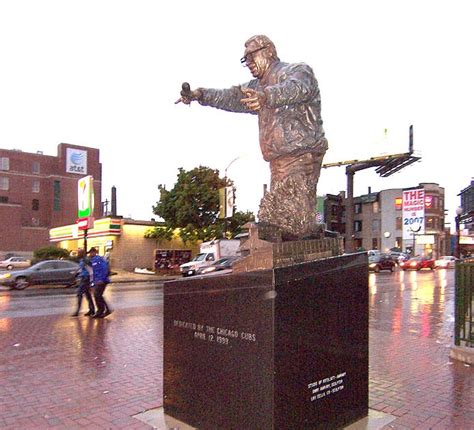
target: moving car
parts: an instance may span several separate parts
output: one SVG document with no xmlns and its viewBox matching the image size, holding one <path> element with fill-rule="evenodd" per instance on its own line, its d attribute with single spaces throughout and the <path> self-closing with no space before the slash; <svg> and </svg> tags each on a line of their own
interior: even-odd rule
<svg viewBox="0 0 474 430">
<path fill-rule="evenodd" d="M 69 286 L 74 284 L 79 267 L 77 263 L 67 260 L 46 260 L 37 263 L 28 268 L 20 270 L 15 270 L 0 274 L 0 284 L 8 286 L 13 289 L 24 289 L 30 285 L 43 284 L 62 284 Z"/>
<path fill-rule="evenodd" d="M 438 268 L 455 268 L 455 263 L 459 259 L 453 256 L 441 256 L 439 259 L 435 260 L 435 266 Z"/>
<path fill-rule="evenodd" d="M 392 273 L 396 266 L 396 261 L 388 254 L 379 254 L 377 255 L 369 256 L 369 271 L 379 272 L 382 270 L 388 270 Z"/>
<path fill-rule="evenodd" d="M 5 260 L 1 261 L 0 262 L 0 269 L 4 269 L 11 270 L 17 268 L 22 268 L 29 267 L 31 264 L 30 260 L 27 259 L 23 257 L 13 256 Z"/>
<path fill-rule="evenodd" d="M 391 251 L 390 254 L 394 260 L 398 263 L 405 261 L 409 259 L 409 255 L 405 253 L 401 252 Z"/>
<path fill-rule="evenodd" d="M 227 271 L 224 273 L 231 273 L 234 262 L 239 260 L 242 258 L 239 256 L 228 256 L 220 259 L 208 266 L 199 268 L 196 273 L 196 275 L 203 275 L 216 272 L 223 271 Z"/>
<path fill-rule="evenodd" d="M 400 263 L 400 268 L 405 271 L 406 270 L 416 270 L 418 271 L 422 269 L 428 269 L 435 270 L 435 260 L 431 258 L 417 256 L 419 257 L 413 257 L 406 261 Z"/>
</svg>

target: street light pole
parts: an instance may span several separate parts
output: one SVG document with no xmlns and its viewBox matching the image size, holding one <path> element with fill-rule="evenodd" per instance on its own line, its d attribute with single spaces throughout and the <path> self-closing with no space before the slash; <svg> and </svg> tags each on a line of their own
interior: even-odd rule
<svg viewBox="0 0 474 430">
<path fill-rule="evenodd" d="M 224 179 L 224 188 L 225 186 L 224 195 L 224 210 L 226 210 L 227 204 L 227 171 L 230 166 L 241 157 L 238 157 L 240 156 L 236 157 L 229 163 L 225 169 L 224 174 L 225 172 Z M 227 236 L 228 223 L 227 220 L 227 213 L 225 213 L 224 220 L 224 227 L 223 238 L 226 238 Z"/>
<path fill-rule="evenodd" d="M 456 242 L 455 253 L 455 257 L 460 258 L 461 254 L 460 249 L 460 220 L 462 212 L 462 208 L 457 206 L 456 211 L 455 223 L 456 235 Z"/>
<path fill-rule="evenodd" d="M 413 235 L 413 241 L 412 252 L 412 256 L 413 258 L 416 254 L 415 255 L 416 241 L 416 235 L 421 229 L 421 225 L 417 225 L 419 226 L 417 228 L 413 228 L 413 226 L 410 227 L 410 229 Z"/>
</svg>

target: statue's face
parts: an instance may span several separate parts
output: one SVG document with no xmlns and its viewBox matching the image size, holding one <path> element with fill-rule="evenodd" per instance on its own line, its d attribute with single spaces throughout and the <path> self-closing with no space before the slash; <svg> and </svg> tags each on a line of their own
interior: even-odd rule
<svg viewBox="0 0 474 430">
<path fill-rule="evenodd" d="M 245 64 L 249 69 L 253 77 L 258 79 L 262 78 L 265 72 L 268 68 L 270 64 L 270 59 L 268 51 L 266 46 L 261 46 L 254 42 L 252 42 L 246 47 L 243 59 Z"/>
</svg>

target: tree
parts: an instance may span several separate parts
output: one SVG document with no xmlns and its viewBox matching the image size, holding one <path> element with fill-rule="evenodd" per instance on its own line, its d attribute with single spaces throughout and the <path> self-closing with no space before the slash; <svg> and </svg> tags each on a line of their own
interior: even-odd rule
<svg viewBox="0 0 474 430">
<path fill-rule="evenodd" d="M 205 166 L 200 166 L 189 171 L 179 168 L 177 181 L 172 190 L 168 190 L 163 186 L 159 184 L 160 199 L 153 208 L 153 212 L 164 220 L 164 226 L 157 226 L 155 233 L 147 232 L 148 237 L 155 237 L 160 238 L 169 236 L 170 231 L 179 228 L 181 238 L 186 242 L 194 242 L 200 240 L 208 240 L 223 236 L 224 228 L 224 220 L 218 218 L 219 212 L 219 188 L 226 186 L 232 186 L 232 181 L 219 178 L 219 171 Z M 242 224 L 255 218 L 251 212 L 237 212 L 228 224 L 230 232 L 238 231 Z"/>
</svg>

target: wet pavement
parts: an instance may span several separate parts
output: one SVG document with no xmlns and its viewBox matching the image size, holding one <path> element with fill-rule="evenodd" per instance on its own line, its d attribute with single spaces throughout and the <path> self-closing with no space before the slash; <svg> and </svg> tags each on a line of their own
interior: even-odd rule
<svg viewBox="0 0 474 430">
<path fill-rule="evenodd" d="M 162 406 L 162 293 L 156 282 L 128 283 L 123 279 L 121 284 L 112 285 L 107 294 L 115 311 L 107 319 L 71 318 L 75 297 L 71 294 L 57 294 L 53 291 L 39 290 L 26 296 L 17 291 L 0 293 L 0 429 L 39 429 L 43 428 L 70 429 L 88 428 L 95 429 L 146 429 L 152 427 L 132 417 L 142 412 Z M 403 272 L 371 274 L 369 280 L 370 302 L 370 409 L 392 414 L 396 419 L 383 428 L 408 429 L 474 429 L 474 380 L 472 367 L 448 358 L 453 341 L 454 270 L 439 271 Z"/>
<path fill-rule="evenodd" d="M 454 269 L 433 271 L 414 271 L 373 274 L 369 277 L 370 299 L 370 375 L 369 406 L 374 409 L 394 415 L 398 418 L 385 428 L 406 429 L 474 429 L 474 375 L 473 368 L 464 363 L 449 359 L 450 348 L 453 344 L 454 316 Z"/>
</svg>

